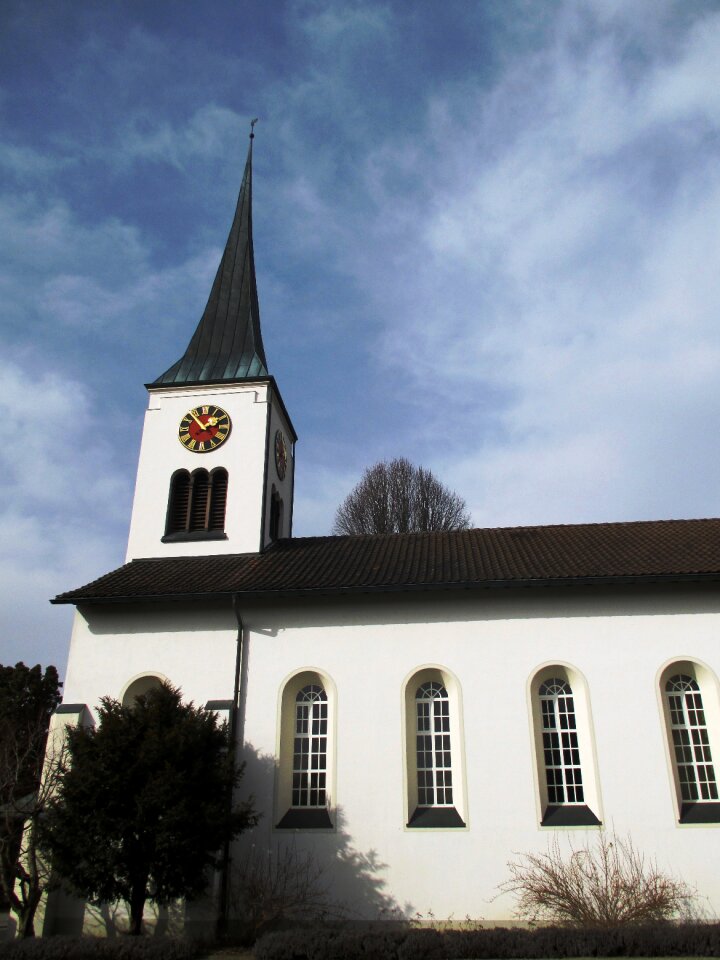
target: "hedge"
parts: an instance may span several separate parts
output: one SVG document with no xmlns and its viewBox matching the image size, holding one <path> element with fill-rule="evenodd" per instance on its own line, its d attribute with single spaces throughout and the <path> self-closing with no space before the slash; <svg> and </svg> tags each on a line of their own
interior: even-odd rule
<svg viewBox="0 0 720 960">
<path fill-rule="evenodd" d="M 30 938 L 25 940 L 13 940 L 0 943 L 0 960 L 193 960 L 200 955 L 199 945 L 190 940 L 163 938 L 130 937 L 126 935 L 108 939 L 67 937 Z"/>
<path fill-rule="evenodd" d="M 295 930 L 271 933 L 262 938 L 255 947 L 255 960 L 390 960 L 487 960 L 491 958 L 506 960 L 545 958 L 600 957 L 720 956 L 720 924 L 676 924 L 664 923 L 645 926 L 627 926 L 610 929 L 539 928 L 531 930 L 519 928 L 494 928 L 474 930 L 396 929 Z"/>
</svg>

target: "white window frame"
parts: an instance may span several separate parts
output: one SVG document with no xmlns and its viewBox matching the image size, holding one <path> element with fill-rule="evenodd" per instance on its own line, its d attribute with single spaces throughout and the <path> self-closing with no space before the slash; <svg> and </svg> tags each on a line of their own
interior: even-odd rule
<svg viewBox="0 0 720 960">
<path fill-rule="evenodd" d="M 528 676 L 527 695 L 531 738 L 534 748 L 534 768 L 536 804 L 538 823 L 542 829 L 601 829 L 603 820 L 602 801 L 589 690 L 585 676 L 573 665 L 562 661 L 551 661 L 540 665 Z M 566 683 L 571 692 L 562 696 L 572 696 L 577 752 L 572 754 L 574 738 L 569 738 L 570 756 L 560 756 L 560 764 L 550 768 L 562 771 L 563 787 L 567 782 L 567 774 L 579 768 L 581 772 L 583 798 L 571 797 L 569 801 L 566 792 L 562 803 L 549 789 L 545 756 L 545 735 L 548 731 L 544 722 L 541 690 L 546 683 L 554 680 Z M 561 712 L 555 707 L 554 716 L 559 717 Z"/>
<path fill-rule="evenodd" d="M 276 770 L 273 828 L 278 830 L 293 829 L 305 829 L 334 831 L 335 825 L 337 691 L 334 683 L 327 673 L 314 667 L 307 667 L 294 672 L 285 678 L 280 687 L 277 710 L 277 738 L 276 755 L 278 759 Z M 325 704 L 326 716 L 324 720 L 326 726 L 324 760 L 324 769 L 312 770 L 312 755 L 320 757 L 319 745 L 314 752 L 312 742 L 312 708 L 309 719 L 310 727 L 307 735 L 303 734 L 300 739 L 308 741 L 308 773 L 311 780 L 313 773 L 324 773 L 325 785 L 324 803 L 297 803 L 298 775 L 305 773 L 296 762 L 296 738 L 299 703 L 297 697 L 305 688 L 314 686 L 323 689 L 326 699 L 315 702 Z"/>
<path fill-rule="evenodd" d="M 673 790 L 673 799 L 677 824 L 720 823 L 720 783 L 718 779 L 718 762 L 720 758 L 720 695 L 716 675 L 707 665 L 698 660 L 680 659 L 668 662 L 659 672 L 657 690 L 660 701 L 665 735 L 666 754 Z M 692 797 L 692 782 L 685 778 L 688 771 L 692 771 L 697 789 L 697 798 Z M 707 766 L 712 769 L 712 781 L 704 791 L 701 784 L 709 772 Z M 683 678 L 682 689 L 668 689 L 668 685 L 678 686 L 675 678 Z"/>
<path fill-rule="evenodd" d="M 409 830 L 449 830 L 468 829 L 468 807 L 466 781 L 462 699 L 461 687 L 455 675 L 441 664 L 426 664 L 413 670 L 405 677 L 402 687 L 404 774 L 404 829 Z M 444 780 L 449 772 L 452 782 L 452 802 L 445 802 L 444 796 L 439 804 L 434 790 L 433 804 L 421 803 L 421 786 L 418 781 L 418 691 L 427 683 L 433 683 L 446 691 L 447 699 L 440 697 L 430 706 L 430 718 L 433 723 L 437 717 L 439 727 L 449 726 L 449 731 L 437 730 L 439 736 L 449 736 L 449 749 L 440 752 L 450 754 L 450 768 L 444 765 L 445 757 L 438 759 L 433 742 L 432 766 L 420 769 L 433 772 L 433 787 L 437 782 L 437 774 L 441 772 Z M 443 704 L 447 704 L 447 724 L 442 721 Z"/>
</svg>

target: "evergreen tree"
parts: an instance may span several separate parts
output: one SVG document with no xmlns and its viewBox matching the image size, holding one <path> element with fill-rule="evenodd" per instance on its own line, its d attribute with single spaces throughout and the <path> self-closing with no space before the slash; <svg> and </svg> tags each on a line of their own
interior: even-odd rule
<svg viewBox="0 0 720 960">
<path fill-rule="evenodd" d="M 234 764 L 226 727 L 219 725 L 215 714 L 182 702 L 180 691 L 166 684 L 138 698 L 130 707 L 109 698 L 102 699 L 97 728 L 72 728 L 68 734 L 69 765 L 47 819 L 44 842 L 59 873 L 77 893 L 96 904 L 126 901 L 130 910 L 132 934 L 141 934 L 145 901 L 164 905 L 177 898 L 193 899 L 205 892 L 224 843 L 258 821 L 249 804 L 233 807 L 233 791 L 243 771 Z"/>
</svg>

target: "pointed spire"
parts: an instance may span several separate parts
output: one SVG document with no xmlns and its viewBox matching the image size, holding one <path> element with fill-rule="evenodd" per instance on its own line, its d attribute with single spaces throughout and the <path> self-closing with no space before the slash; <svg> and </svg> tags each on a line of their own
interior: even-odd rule
<svg viewBox="0 0 720 960">
<path fill-rule="evenodd" d="M 250 142 L 245 169 L 232 226 L 204 313 L 184 355 L 168 370 L 155 380 L 155 384 L 186 384 L 200 382 L 234 381 L 267 375 L 267 363 L 262 342 L 252 240 L 252 151 L 255 119 L 251 124 Z"/>
</svg>

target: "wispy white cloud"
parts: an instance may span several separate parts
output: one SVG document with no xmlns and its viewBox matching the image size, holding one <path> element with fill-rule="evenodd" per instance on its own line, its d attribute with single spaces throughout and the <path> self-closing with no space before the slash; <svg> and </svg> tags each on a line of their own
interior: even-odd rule
<svg viewBox="0 0 720 960">
<path fill-rule="evenodd" d="M 0 450 L 0 523 L 4 534 L 0 542 L 0 579 L 3 601 L 0 605 L 0 630 L 3 640 L 3 661 L 22 657 L 29 662 L 51 658 L 62 669 L 67 645 L 68 615 L 47 603 L 56 593 L 96 577 L 99 571 L 118 564 L 123 556 L 118 548 L 130 504 L 128 479 L 117 467 L 117 458 L 104 417 L 98 411 L 97 401 L 81 383 L 56 373 L 40 373 L 28 366 L 5 359 L 0 362 L 0 392 L 3 398 L 3 424 L 9 441 Z"/>
<path fill-rule="evenodd" d="M 243 41 L 236 53 L 203 51 L 203 41 L 168 39 L 125 21 L 117 36 L 89 34 L 79 42 L 62 92 L 68 112 L 84 107 L 93 83 L 108 112 L 27 142 L 10 127 L 0 164 L 17 187 L 0 199 L 0 276 L 9 391 L 25 397 L 39 385 L 29 409 L 40 421 L 48 403 L 73 422 L 69 392 L 106 424 L 127 400 L 96 389 L 98 371 L 139 382 L 175 360 L 198 318 L 216 266 L 245 152 L 248 117 L 259 113 L 255 222 L 264 332 L 270 360 L 300 433 L 295 530 L 302 534 L 328 532 L 335 508 L 364 467 L 384 456 L 404 455 L 431 468 L 469 501 L 476 523 L 559 522 L 716 513 L 719 330 L 720 118 L 720 16 L 714 6 L 661 0 L 575 0 L 549 5 L 518 1 L 449 10 L 473 41 L 461 63 L 439 35 L 423 35 L 423 18 L 399 4 L 297 0 L 270 33 L 285 44 L 281 56 Z M 0 573 L 24 601 L 9 612 L 45 629 L 45 596 L 101 573 L 123 553 L 133 469 L 103 444 L 101 423 L 77 413 L 83 441 L 71 458 L 47 425 L 6 470 L 5 520 L 19 546 L 6 554 Z M 150 199 L 148 215 L 100 204 L 102 189 L 142 191 L 146 176 L 189 219 L 180 244 Z M 482 30 L 493 28 L 498 47 L 485 59 Z M 212 175 L 222 163 L 238 171 L 229 186 Z M 76 178 L 82 168 L 96 191 L 89 200 Z M 92 477 L 92 491 L 77 495 L 85 477 Z M 106 517 L 94 503 L 116 503 Z"/>
</svg>

